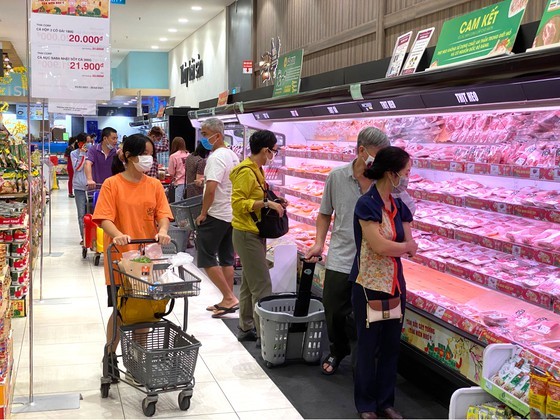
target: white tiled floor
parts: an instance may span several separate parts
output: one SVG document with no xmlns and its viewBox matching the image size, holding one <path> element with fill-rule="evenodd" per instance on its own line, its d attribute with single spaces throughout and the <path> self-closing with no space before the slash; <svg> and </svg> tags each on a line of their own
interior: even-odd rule
<svg viewBox="0 0 560 420">
<path fill-rule="evenodd" d="M 35 270 L 34 285 L 34 394 L 78 392 L 84 396 L 79 410 L 56 411 L 13 415 L 16 419 L 35 418 L 75 419 L 80 418 L 144 418 L 141 408 L 143 394 L 124 384 L 111 386 L 109 398 L 101 399 L 100 392 L 101 360 L 104 342 L 106 323 L 110 311 L 106 306 L 106 292 L 102 264 L 95 268 L 90 254 L 84 261 L 81 256 L 74 200 L 68 198 L 64 182 L 62 188 L 52 193 L 52 256 L 48 256 L 48 234 L 45 232 L 45 254 L 43 266 L 42 300 L 40 300 L 39 271 Z M 250 419 L 293 419 L 302 418 L 271 380 L 228 329 L 222 321 L 211 318 L 205 307 L 219 300 L 217 289 L 207 280 L 202 283 L 200 296 L 189 299 L 189 317 L 188 332 L 202 342 L 195 373 L 196 383 L 190 409 L 185 412 L 178 410 L 176 392 L 160 395 L 154 418 L 204 418 L 221 420 Z M 29 388 L 29 356 L 28 319 L 14 319 L 13 323 L 14 337 L 14 371 L 16 375 L 15 396 L 27 396 Z M 183 306 L 179 300 L 174 313 L 176 323 L 183 319 Z"/>
</svg>

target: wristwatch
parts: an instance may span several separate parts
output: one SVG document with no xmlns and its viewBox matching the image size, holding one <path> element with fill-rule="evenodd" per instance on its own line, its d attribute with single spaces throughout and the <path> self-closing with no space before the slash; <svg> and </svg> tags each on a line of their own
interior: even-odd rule
<svg viewBox="0 0 560 420">
<path fill-rule="evenodd" d="M 266 196 L 263 200 L 265 210 L 266 209 L 270 208 L 269 207 L 268 197 L 267 199 Z"/>
</svg>

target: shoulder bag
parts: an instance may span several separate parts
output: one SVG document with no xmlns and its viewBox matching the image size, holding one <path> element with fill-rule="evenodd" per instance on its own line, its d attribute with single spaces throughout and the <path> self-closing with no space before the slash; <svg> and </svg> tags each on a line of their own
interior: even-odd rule
<svg viewBox="0 0 560 420">
<path fill-rule="evenodd" d="M 363 288 L 366 301 L 366 328 L 369 328 L 370 323 L 394 319 L 398 319 L 402 321 L 401 300 L 400 296 L 387 299 L 368 300 L 367 294 L 365 288 Z"/>
<path fill-rule="evenodd" d="M 256 224 L 259 231 L 259 236 L 263 238 L 278 238 L 286 234 L 289 230 L 289 221 L 286 210 L 281 218 L 276 210 L 269 208 L 263 208 L 261 211 L 261 219 L 260 222 L 255 212 L 250 212 L 251 217 Z M 280 202 L 280 200 L 273 191 L 269 189 L 267 184 L 265 184 L 266 188 L 263 187 L 258 180 L 257 174 L 250 168 L 249 168 L 255 175 L 257 183 L 264 193 L 264 197 L 269 201 L 274 202 Z"/>
</svg>

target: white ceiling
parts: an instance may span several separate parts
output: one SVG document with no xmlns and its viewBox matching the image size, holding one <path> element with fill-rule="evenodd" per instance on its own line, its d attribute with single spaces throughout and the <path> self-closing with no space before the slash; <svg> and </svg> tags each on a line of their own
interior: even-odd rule
<svg viewBox="0 0 560 420">
<path fill-rule="evenodd" d="M 217 15 L 227 6 L 231 4 L 236 0 L 126 0 L 126 5 L 111 5 L 111 66 L 115 68 L 130 51 L 170 51 L 198 29 Z M 12 42 L 23 63 L 27 63 L 25 47 L 26 33 L 25 29 L 26 15 L 26 0 L 0 0 L 0 41 L 4 40 Z M 188 23 L 179 23 L 180 18 L 188 19 Z M 192 10 L 193 6 L 203 7 L 198 11 Z M 174 28 L 178 31 L 174 33 L 169 32 L 168 28 Z M 153 50 L 151 46 L 158 46 L 159 50 Z M 164 36 L 168 41 L 160 41 Z"/>
</svg>

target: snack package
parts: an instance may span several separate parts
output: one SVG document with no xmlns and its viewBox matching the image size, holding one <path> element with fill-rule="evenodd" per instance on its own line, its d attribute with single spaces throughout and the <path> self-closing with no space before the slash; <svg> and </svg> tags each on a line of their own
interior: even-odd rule
<svg viewBox="0 0 560 420">
<path fill-rule="evenodd" d="M 553 380 L 549 380 L 547 386 L 546 411 L 546 418 L 552 419 L 556 419 L 560 418 L 560 382 Z"/>
<path fill-rule="evenodd" d="M 530 418 L 535 419 L 542 419 L 546 418 L 546 405 L 547 387 L 549 379 L 549 375 L 545 372 L 536 368 L 532 368 L 530 375 L 529 403 L 530 409 Z"/>
</svg>

